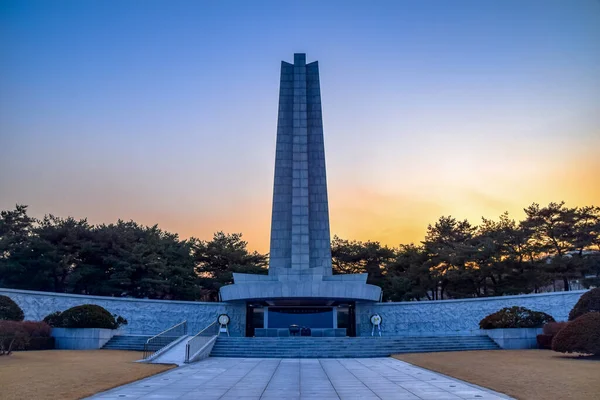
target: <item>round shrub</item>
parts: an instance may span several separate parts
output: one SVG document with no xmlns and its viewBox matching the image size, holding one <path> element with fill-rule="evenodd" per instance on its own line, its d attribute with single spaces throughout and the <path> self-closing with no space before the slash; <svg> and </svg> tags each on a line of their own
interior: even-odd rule
<svg viewBox="0 0 600 400">
<path fill-rule="evenodd" d="M 101 306 L 95 305 L 87 304 L 85 305 L 75 306 L 63 312 L 58 316 L 55 316 L 56 320 L 53 321 L 56 327 L 73 328 L 93 328 L 116 329 L 121 325 L 127 324 L 127 321 L 121 317 L 117 317 L 117 319 Z"/>
<path fill-rule="evenodd" d="M 0 321 L 0 355 L 5 354 L 9 354 L 14 350 L 41 350 L 54 348 L 54 338 L 50 337 L 51 331 L 51 327 L 47 324 L 43 322 L 31 321 Z"/>
<path fill-rule="evenodd" d="M 579 300 L 576 304 L 571 311 L 569 315 L 569 322 L 589 312 L 600 312 L 600 288 L 596 288 L 587 292 L 581 296 Z"/>
<path fill-rule="evenodd" d="M 6 320 L 0 320 L 0 356 L 5 355 L 10 355 L 13 350 L 22 349 L 29 342 L 29 337 L 23 327 L 21 322 Z"/>
<path fill-rule="evenodd" d="M 23 330 L 32 338 L 42 337 L 45 338 L 50 337 L 51 333 L 51 326 L 45 322 L 37 321 L 25 321 L 21 322 Z"/>
<path fill-rule="evenodd" d="M 570 322 L 565 328 L 558 332 L 552 341 L 552 349 L 557 352 L 568 353 L 576 352 L 577 353 L 600 355 L 600 312 L 591 312 L 583 315 Z"/>
<path fill-rule="evenodd" d="M 515 306 L 510 308 L 504 308 L 495 313 L 489 315 L 480 321 L 480 329 L 492 329 L 515 328 L 534 328 L 541 327 L 546 323 L 551 322 L 555 322 L 554 318 L 548 314 L 531 310 L 524 307 Z"/>
<path fill-rule="evenodd" d="M 43 321 L 47 324 L 52 327 L 61 327 L 62 325 L 62 314 L 59 310 L 55 312 L 50 314 L 45 317 L 44 317 Z"/>
<path fill-rule="evenodd" d="M 536 336 L 536 341 L 539 349 L 551 349 L 552 341 L 554 336 L 553 335 L 545 334 L 540 334 Z"/>
<path fill-rule="evenodd" d="M 549 322 L 543 326 L 543 333 L 536 336 L 538 347 L 542 349 L 551 349 L 552 341 L 555 335 L 566 326 L 568 325 L 568 322 Z"/>
<path fill-rule="evenodd" d="M 543 333 L 547 335 L 551 335 L 553 336 L 555 335 L 561 330 L 568 325 L 568 322 L 548 322 L 550 323 L 546 323 L 543 327 Z"/>
<path fill-rule="evenodd" d="M 17 321 L 23 321 L 24 317 L 24 314 L 21 308 L 10 298 L 6 296 L 0 295 L 0 320 Z"/>
</svg>

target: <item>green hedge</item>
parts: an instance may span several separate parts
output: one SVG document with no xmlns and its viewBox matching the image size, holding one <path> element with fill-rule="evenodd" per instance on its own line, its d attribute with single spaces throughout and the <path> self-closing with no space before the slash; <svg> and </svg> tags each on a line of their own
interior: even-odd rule
<svg viewBox="0 0 600 400">
<path fill-rule="evenodd" d="M 4 320 L 11 321 L 23 321 L 24 317 L 24 314 L 21 308 L 10 298 L 4 295 L 0 295 L 0 321 Z"/>
<path fill-rule="evenodd" d="M 548 314 L 531 310 L 523 307 L 504 308 L 495 313 L 489 315 L 482 319 L 479 324 L 481 329 L 523 328 L 536 328 L 541 327 L 546 323 L 551 322 L 555 322 L 554 318 Z"/>
<path fill-rule="evenodd" d="M 115 329 L 127 324 L 127 320 L 119 316 L 110 314 L 106 309 L 97 305 L 87 304 L 70 308 L 63 312 L 57 312 L 50 314 L 44 318 L 44 322 L 54 327 L 69 328 L 92 328 Z"/>
</svg>

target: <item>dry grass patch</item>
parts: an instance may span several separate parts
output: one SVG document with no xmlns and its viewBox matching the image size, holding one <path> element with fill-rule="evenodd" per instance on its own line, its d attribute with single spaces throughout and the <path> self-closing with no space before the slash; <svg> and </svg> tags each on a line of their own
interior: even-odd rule
<svg viewBox="0 0 600 400">
<path fill-rule="evenodd" d="M 135 381 L 158 373 L 173 368 L 173 365 L 144 364 L 132 362 L 142 358 L 142 352 L 109 350 L 91 350 L 87 351 L 63 350 L 16 352 L 9 356 L 0 357 L 0 397 L 5 400 L 14 399 L 79 399 L 117 386 Z"/>
<path fill-rule="evenodd" d="M 394 355 L 393 357 L 413 364 L 509 395 L 518 399 L 534 400 L 561 399 L 598 399 L 600 392 L 600 357 L 580 357 L 572 355 L 565 355 L 547 350 L 503 350 L 501 351 L 475 351 L 409 354 Z"/>
</svg>

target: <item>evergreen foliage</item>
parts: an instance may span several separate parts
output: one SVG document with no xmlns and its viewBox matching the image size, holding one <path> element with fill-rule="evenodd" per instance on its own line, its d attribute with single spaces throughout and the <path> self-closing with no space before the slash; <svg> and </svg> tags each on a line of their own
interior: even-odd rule
<svg viewBox="0 0 600 400">
<path fill-rule="evenodd" d="M 0 321 L 23 321 L 24 317 L 24 314 L 21 308 L 10 298 L 6 296 L 0 295 Z"/>
<path fill-rule="evenodd" d="M 515 307 L 504 308 L 495 313 L 488 315 L 479 322 L 480 329 L 495 329 L 518 328 L 536 328 L 541 327 L 545 324 L 551 322 L 555 322 L 554 318 L 548 314 L 531 310 L 524 307 L 513 306 Z"/>
<path fill-rule="evenodd" d="M 44 318 L 44 322 L 53 327 L 64 328 L 91 328 L 116 329 L 123 325 L 127 325 L 127 320 L 119 316 L 113 315 L 102 307 L 97 305 L 86 304 L 73 307 L 63 312 L 57 312 L 50 314 Z"/>
<path fill-rule="evenodd" d="M 526 218 L 518 223 L 505 212 L 497 221 L 485 219 L 478 226 L 446 215 L 427 227 L 426 236 L 421 243 L 389 247 L 374 241 L 358 241 L 342 239 L 336 236 L 332 239 L 332 262 L 334 274 L 369 273 L 368 282 L 382 287 L 384 301 L 432 300 L 525 294 L 553 290 L 570 290 L 572 281 L 580 281 L 587 287 L 600 284 L 600 208 L 595 206 L 570 208 L 561 203 L 551 203 L 544 208 L 535 203 L 525 209 Z M 219 288 L 233 282 L 233 272 L 267 274 L 268 255 L 249 251 L 241 234 L 215 233 L 211 240 L 181 239 L 175 234 L 163 231 L 155 225 L 150 227 L 120 220 L 113 224 L 91 225 L 84 219 L 62 218 L 50 215 L 38 220 L 27 215 L 27 206 L 17 205 L 15 209 L 0 212 L 0 287 L 79 294 L 157 299 L 217 301 Z"/>
</svg>

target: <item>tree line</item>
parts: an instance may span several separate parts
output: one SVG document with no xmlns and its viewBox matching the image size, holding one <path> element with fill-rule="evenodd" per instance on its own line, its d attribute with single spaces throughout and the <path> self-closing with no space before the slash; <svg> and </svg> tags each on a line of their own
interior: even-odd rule
<svg viewBox="0 0 600 400">
<path fill-rule="evenodd" d="M 428 227 L 425 239 L 420 243 L 390 247 L 375 241 L 362 242 L 335 237 L 332 241 L 333 274 L 369 273 L 368 282 L 383 287 L 384 300 L 399 301 L 495 296 L 554 290 L 570 290 L 572 281 L 578 281 L 586 287 L 600 284 L 600 208 L 593 206 L 569 208 L 563 203 L 551 203 L 544 208 L 535 203 L 525 209 L 526 219 L 516 222 L 506 212 L 496 220 L 482 219 L 480 226 L 445 215 Z M 112 224 L 90 225 L 86 219 L 62 218 L 51 215 L 36 220 L 27 214 L 27 206 L 17 205 L 15 209 L 0 212 L 0 287 L 93 295 L 162 299 L 217 301 L 219 288 L 233 282 L 233 272 L 267 274 L 268 255 L 249 250 L 241 234 L 215 233 L 211 240 L 185 239 L 154 226 L 143 226 L 133 221 L 118 221 Z"/>
</svg>

